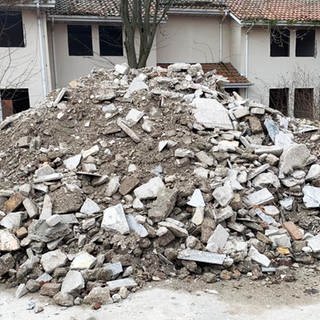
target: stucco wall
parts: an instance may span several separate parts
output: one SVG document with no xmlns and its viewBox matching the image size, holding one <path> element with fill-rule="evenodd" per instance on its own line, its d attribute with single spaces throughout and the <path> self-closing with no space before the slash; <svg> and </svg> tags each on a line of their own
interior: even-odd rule
<svg viewBox="0 0 320 320">
<path fill-rule="evenodd" d="M 193 63 L 200 62 L 204 63 L 219 62 L 219 50 L 220 42 L 219 37 L 220 33 L 219 28 L 219 23 L 221 20 L 221 16 L 191 16 L 169 15 L 168 21 L 160 25 L 157 36 L 157 63 L 180 62 L 189 62 Z M 228 57 L 229 47 L 229 41 L 223 41 L 223 51 L 222 56 L 223 58 Z M 224 30 L 225 39 L 229 31 L 225 25 Z"/>
<path fill-rule="evenodd" d="M 55 69 L 55 77 L 54 82 L 56 83 L 56 87 L 62 87 L 72 80 L 88 74 L 94 68 L 111 68 L 114 64 L 126 62 L 126 56 L 116 56 L 108 57 L 100 56 L 99 43 L 99 37 L 98 24 L 87 23 L 92 25 L 93 56 L 69 56 L 68 47 L 68 40 L 67 25 L 69 24 L 64 22 L 54 23 L 53 32 L 50 37 L 53 42 L 52 48 L 53 46 L 52 54 L 54 55 L 51 59 L 53 65 L 53 69 Z M 156 50 L 154 45 L 151 51 L 147 64 L 151 65 L 156 65 Z"/>
<path fill-rule="evenodd" d="M 25 47 L 19 48 L 0 48 L 0 89 L 9 89 L 28 88 L 31 107 L 43 98 L 44 94 L 42 89 L 41 80 L 42 79 L 41 72 L 40 46 L 38 32 L 37 17 L 35 11 L 26 10 L 22 12 L 23 25 L 25 38 Z"/>
<path fill-rule="evenodd" d="M 294 88 L 315 88 L 316 95 L 319 95 L 320 81 L 320 61 L 319 52 L 313 57 L 295 57 L 295 30 L 291 29 L 290 46 L 290 57 L 270 57 L 270 34 L 267 27 L 254 27 L 249 34 L 249 64 L 248 77 L 254 84 L 248 91 L 249 97 L 259 100 L 266 104 L 269 104 L 269 88 L 289 88 L 290 100 L 290 104 L 289 115 L 293 115 L 293 102 Z M 316 51 L 319 51 L 320 37 L 320 30 L 316 29 Z"/>
</svg>

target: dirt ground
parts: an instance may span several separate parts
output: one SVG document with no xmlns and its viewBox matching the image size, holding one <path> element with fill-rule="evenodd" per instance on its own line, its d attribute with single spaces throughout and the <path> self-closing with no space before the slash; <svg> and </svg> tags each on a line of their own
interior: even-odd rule
<svg viewBox="0 0 320 320">
<path fill-rule="evenodd" d="M 256 320 L 260 319 L 299 320 L 306 317 L 312 320 L 317 320 L 320 309 L 319 297 L 320 283 L 320 274 L 313 269 L 302 268 L 297 271 L 297 281 L 269 285 L 266 280 L 252 281 L 248 278 L 243 278 L 238 281 L 226 281 L 210 284 L 206 284 L 201 281 L 194 281 L 168 280 L 164 282 L 154 282 L 147 287 L 131 295 L 121 303 L 111 305 L 107 305 L 96 311 L 87 306 L 64 308 L 53 305 L 49 300 L 36 294 L 26 296 L 18 300 L 14 296 L 14 291 L 1 288 L 0 301 L 0 318 L 8 320 L 19 320 L 24 318 L 32 320 L 44 319 L 57 320 L 121 320 L 126 319 L 163 320 L 182 319 L 187 320 Z M 32 301 L 45 307 L 44 311 L 36 315 L 33 310 L 27 310 Z"/>
</svg>

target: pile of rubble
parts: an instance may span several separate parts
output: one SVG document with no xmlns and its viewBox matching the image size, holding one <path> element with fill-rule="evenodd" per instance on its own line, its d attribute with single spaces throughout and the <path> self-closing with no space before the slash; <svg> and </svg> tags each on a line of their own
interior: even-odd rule
<svg viewBox="0 0 320 320">
<path fill-rule="evenodd" d="M 320 203 L 320 166 L 305 144 L 295 144 L 291 121 L 277 111 L 234 94 L 230 96 L 220 86 L 227 80 L 211 72 L 204 74 L 200 65 L 180 64 L 172 64 L 166 69 L 159 67 L 131 70 L 125 65 L 117 65 L 113 71 L 97 70 L 48 98 L 43 105 L 7 119 L 0 124 L 0 278 L 10 286 L 18 286 L 17 297 L 40 290 L 40 294 L 52 297 L 57 304 L 67 306 L 84 303 L 98 307 L 102 304 L 119 301 L 148 281 L 177 277 L 182 278 L 198 276 L 209 282 L 240 277 L 242 273 L 256 279 L 272 274 L 282 277 L 289 267 L 315 263 L 320 253 L 320 224 L 318 215 Z"/>
</svg>

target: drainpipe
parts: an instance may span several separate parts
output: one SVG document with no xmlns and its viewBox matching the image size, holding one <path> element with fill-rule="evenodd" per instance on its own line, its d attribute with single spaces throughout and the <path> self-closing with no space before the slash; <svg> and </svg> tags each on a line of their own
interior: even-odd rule
<svg viewBox="0 0 320 320">
<path fill-rule="evenodd" d="M 53 73 L 54 74 L 53 77 L 54 83 L 53 87 L 56 88 L 57 86 L 57 67 L 56 63 L 55 48 L 55 35 L 54 26 L 55 20 L 54 22 L 54 17 L 52 17 L 51 22 L 51 39 L 52 55 Z"/>
<path fill-rule="evenodd" d="M 245 39 L 245 77 L 248 78 L 249 70 L 249 33 L 253 27 L 254 25 L 254 23 L 252 23 L 250 27 L 246 30 Z M 246 98 L 248 98 L 248 88 L 246 91 Z"/>
<path fill-rule="evenodd" d="M 224 15 L 219 23 L 219 62 L 222 62 L 223 56 L 223 23 L 228 14 L 228 12 L 226 9 L 224 12 Z"/>
<path fill-rule="evenodd" d="M 46 96 L 48 91 L 47 87 L 46 70 L 45 56 L 44 52 L 43 39 L 43 32 L 41 20 L 40 4 L 40 0 L 37 0 L 37 20 L 38 26 L 39 46 L 41 69 L 41 75 L 42 85 L 43 97 L 45 97 Z"/>
</svg>

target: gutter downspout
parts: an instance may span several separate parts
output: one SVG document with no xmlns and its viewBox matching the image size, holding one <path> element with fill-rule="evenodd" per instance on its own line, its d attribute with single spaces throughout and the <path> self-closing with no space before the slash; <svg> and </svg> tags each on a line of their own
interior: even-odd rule
<svg viewBox="0 0 320 320">
<path fill-rule="evenodd" d="M 223 56 L 223 23 L 228 14 L 228 12 L 226 9 L 224 12 L 224 15 L 219 23 L 219 62 L 222 62 Z"/>
<path fill-rule="evenodd" d="M 254 25 L 254 23 L 252 23 L 250 27 L 246 30 L 245 39 L 245 56 L 246 54 L 245 61 L 245 77 L 248 78 L 249 70 L 249 32 L 250 32 Z M 248 98 L 248 90 L 246 90 L 246 98 Z"/>
<path fill-rule="evenodd" d="M 40 5 L 40 0 L 37 0 L 37 19 L 38 27 L 39 45 L 41 69 L 42 86 L 43 96 L 44 97 L 46 96 L 48 91 L 47 87 L 46 70 L 45 57 L 44 53 L 43 40 L 43 34 L 41 18 Z"/>
<path fill-rule="evenodd" d="M 52 17 L 51 22 L 51 39 L 52 55 L 53 73 L 53 77 L 54 83 L 53 87 L 56 88 L 57 86 L 57 67 L 56 63 L 55 48 L 55 36 L 54 25 L 55 21 L 54 17 Z"/>
</svg>

